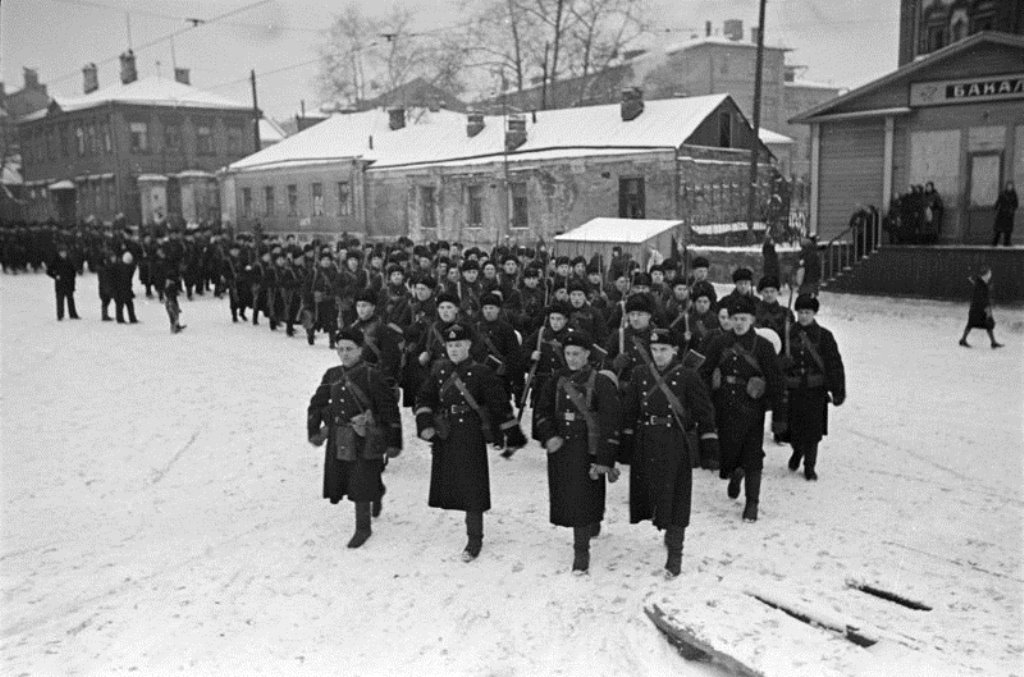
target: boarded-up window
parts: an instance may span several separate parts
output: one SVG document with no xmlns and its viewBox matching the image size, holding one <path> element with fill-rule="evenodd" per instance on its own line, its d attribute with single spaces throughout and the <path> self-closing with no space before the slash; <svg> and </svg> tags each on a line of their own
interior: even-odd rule
<svg viewBox="0 0 1024 677">
<path fill-rule="evenodd" d="M 351 192 L 349 182 L 337 182 L 337 201 L 338 199 L 337 212 L 337 216 L 350 216 L 352 212 L 351 199 Z"/>
<path fill-rule="evenodd" d="M 914 185 L 923 185 L 931 181 L 942 198 L 947 209 L 959 203 L 958 197 L 960 178 L 961 130 L 922 131 L 912 132 L 910 136 L 910 162 L 908 183 Z M 897 185 L 893 187 L 895 193 L 903 192 L 906 187 Z"/>
<path fill-rule="evenodd" d="M 296 184 L 289 184 L 287 187 L 288 216 L 298 216 L 298 192 Z"/>
<path fill-rule="evenodd" d="M 619 218 L 645 219 L 645 201 L 644 178 L 638 177 L 634 178 L 621 178 L 619 182 Z"/>
<path fill-rule="evenodd" d="M 436 199 L 435 188 L 431 186 L 421 186 L 419 190 L 420 192 L 420 213 L 419 217 L 421 229 L 436 229 L 437 225 L 436 218 Z"/>
<path fill-rule="evenodd" d="M 252 192 L 250 188 L 242 188 L 242 215 L 247 218 L 252 216 Z"/>
<path fill-rule="evenodd" d="M 324 216 L 324 207 L 323 188 L 322 183 L 313 183 L 311 186 L 312 210 L 312 216 Z"/>
<path fill-rule="evenodd" d="M 210 155 L 214 154 L 214 146 L 212 128 L 207 124 L 201 124 L 196 127 L 196 150 L 197 154 L 206 155 Z"/>
<path fill-rule="evenodd" d="M 264 215 L 269 217 L 274 215 L 275 211 L 275 191 L 273 186 L 266 186 L 264 189 Z"/>
<path fill-rule="evenodd" d="M 478 228 L 483 226 L 483 187 L 479 185 L 467 186 L 467 218 L 468 226 L 472 228 Z"/>
</svg>

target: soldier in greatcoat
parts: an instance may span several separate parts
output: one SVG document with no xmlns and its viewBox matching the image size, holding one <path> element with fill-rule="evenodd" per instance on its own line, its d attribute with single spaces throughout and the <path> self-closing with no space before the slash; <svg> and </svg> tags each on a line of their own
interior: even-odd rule
<svg viewBox="0 0 1024 677">
<path fill-rule="evenodd" d="M 733 299 L 729 309 L 731 327 L 711 341 L 706 354 L 707 358 L 701 367 L 701 374 L 711 387 L 721 448 L 720 477 L 728 480 L 727 495 L 733 499 L 738 498 L 741 483 L 745 485 L 744 521 L 757 521 L 764 454 L 763 445 L 766 410 L 773 410 L 772 431 L 780 435 L 785 432 L 786 421 L 784 381 L 779 361 L 774 348 L 768 340 L 758 335 L 752 328 L 756 307 L 752 297 L 740 295 Z"/>
<path fill-rule="evenodd" d="M 371 289 L 363 289 L 355 297 L 356 319 L 348 326 L 363 335 L 363 360 L 379 369 L 389 386 L 397 388 L 401 367 L 401 342 L 403 338 L 401 331 L 385 323 L 376 311 L 379 294 Z"/>
<path fill-rule="evenodd" d="M 530 375 L 524 387 L 529 389 L 531 405 L 533 409 L 531 425 L 531 436 L 539 441 L 538 414 L 536 407 L 537 398 L 552 375 L 564 366 L 563 342 L 568 332 L 568 320 L 571 314 L 569 303 L 554 301 L 548 309 L 546 323 L 523 341 L 522 347 L 524 363 L 530 365 Z"/>
<path fill-rule="evenodd" d="M 572 570 L 575 575 L 586 574 L 589 568 L 589 541 L 599 533 L 605 509 L 605 477 L 614 482 L 619 476 L 614 464 L 619 451 L 620 403 L 617 384 L 607 372 L 598 373 L 589 363 L 593 340 L 587 332 L 572 330 L 564 339 L 565 367 L 557 371 L 546 384 L 537 401 L 538 421 L 538 436 L 548 453 L 547 460 L 551 524 L 573 528 L 574 554 Z"/>
<path fill-rule="evenodd" d="M 623 447 L 630 461 L 630 520 L 633 524 L 650 519 L 658 530 L 664 529 L 667 558 L 665 566 L 666 578 L 673 578 L 680 573 L 682 551 L 686 528 L 690 522 L 692 495 L 692 469 L 699 454 L 705 467 L 713 467 L 719 454 L 714 410 L 706 387 L 695 370 L 683 366 L 678 357 L 678 346 L 673 332 L 666 329 L 651 330 L 649 339 L 650 359 L 634 370 L 626 387 L 623 405 Z M 696 434 L 688 438 L 687 431 L 694 427 Z"/>
<path fill-rule="evenodd" d="M 485 293 L 480 299 L 481 313 L 476 325 L 476 334 L 482 346 L 483 360 L 502 380 L 509 395 L 518 399 L 522 391 L 523 373 L 520 343 L 512 326 L 501 317 L 502 299 L 498 293 Z"/>
<path fill-rule="evenodd" d="M 428 506 L 465 512 L 468 541 L 461 558 L 467 562 L 475 560 L 481 551 L 483 534 L 483 513 L 491 508 L 487 443 L 504 441 L 510 449 L 522 448 L 526 442 L 501 381 L 490 368 L 471 359 L 472 336 L 468 328 L 460 324 L 453 324 L 445 330 L 444 337 L 447 358 L 436 363 L 418 393 L 415 411 L 418 435 L 432 444 L 432 462 Z"/>
<path fill-rule="evenodd" d="M 819 443 L 827 433 L 827 408 L 830 400 L 834 406 L 841 406 L 846 396 L 844 366 L 833 333 L 816 323 L 815 317 L 819 307 L 818 298 L 808 295 L 801 295 L 796 299 L 797 323 L 790 327 L 783 361 L 788 400 L 788 436 L 793 452 L 788 465 L 795 472 L 803 461 L 805 478 L 810 481 L 817 480 L 816 467 Z"/>
<path fill-rule="evenodd" d="M 358 548 L 371 536 L 371 503 L 377 515 L 385 488 L 381 478 L 385 456 L 392 458 L 400 454 L 402 443 L 400 417 L 396 396 L 379 371 L 362 360 L 362 336 L 358 331 L 342 330 L 338 335 L 337 350 L 341 364 L 327 370 L 310 401 L 307 414 L 307 435 L 311 444 L 318 447 L 326 441 L 323 496 L 335 505 L 346 496 L 355 504 L 356 530 L 348 544 L 349 548 Z"/>
<path fill-rule="evenodd" d="M 74 299 L 76 271 L 74 265 L 69 257 L 68 246 L 62 243 L 57 246 L 57 255 L 47 264 L 47 275 L 54 279 L 57 316 L 57 320 L 63 320 L 66 302 L 70 319 L 80 319 L 77 312 Z"/>
</svg>

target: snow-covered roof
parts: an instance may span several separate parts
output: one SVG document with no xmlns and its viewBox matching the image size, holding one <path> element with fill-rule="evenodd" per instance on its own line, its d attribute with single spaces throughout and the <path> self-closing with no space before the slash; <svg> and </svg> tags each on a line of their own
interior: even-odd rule
<svg viewBox="0 0 1024 677">
<path fill-rule="evenodd" d="M 794 79 L 796 80 L 784 82 L 785 87 L 813 89 L 818 89 L 840 91 L 842 88 L 835 85 L 811 80 L 801 79 Z"/>
<path fill-rule="evenodd" d="M 781 145 L 792 144 L 795 142 L 793 138 L 767 129 L 761 128 L 758 135 L 760 140 L 767 145 Z"/>
<path fill-rule="evenodd" d="M 0 170 L 0 183 L 7 185 L 23 185 L 23 178 L 20 171 L 20 158 L 16 161 L 9 159 Z"/>
<path fill-rule="evenodd" d="M 158 76 L 152 76 L 126 84 L 119 83 L 108 87 L 101 88 L 87 95 L 76 97 L 54 96 L 53 101 L 65 112 L 81 110 L 100 106 L 110 102 L 130 104 L 177 107 L 241 110 L 251 109 L 250 105 L 242 103 L 186 85 L 175 80 Z M 47 108 L 24 117 L 25 121 L 44 117 L 48 112 Z"/>
<path fill-rule="evenodd" d="M 327 120 L 230 165 L 229 170 L 243 170 L 317 162 L 327 160 L 358 159 L 373 163 L 373 168 L 432 163 L 490 156 L 503 156 L 505 133 L 503 116 L 484 116 L 484 129 L 472 137 L 467 136 L 465 115 L 444 110 L 436 111 L 414 109 L 407 112 L 407 126 L 398 130 L 390 130 L 388 113 L 382 110 L 333 115 Z M 509 156 L 542 150 L 591 148 L 596 149 L 635 149 L 676 148 L 686 142 L 700 124 L 729 97 L 725 93 L 705 96 L 645 101 L 644 112 L 629 122 L 621 120 L 620 104 L 613 104 L 543 111 L 525 117 L 527 140 Z"/>
<path fill-rule="evenodd" d="M 757 47 L 756 43 L 744 40 L 734 40 L 722 35 L 715 35 L 711 36 L 701 36 L 678 42 L 667 45 L 664 49 L 665 54 L 670 54 L 700 46 L 711 45 L 734 47 L 755 48 Z M 763 46 L 768 49 L 787 51 L 792 51 L 790 48 L 780 44 L 766 44 Z"/>
<path fill-rule="evenodd" d="M 264 144 L 272 143 L 276 143 L 287 137 L 286 133 L 278 123 L 270 118 L 262 117 L 259 122 L 259 126 L 260 142 Z"/>
<path fill-rule="evenodd" d="M 633 219 L 602 217 L 597 217 L 568 232 L 555 237 L 555 241 L 566 242 L 609 242 L 629 244 L 637 244 L 642 243 L 664 232 L 683 225 L 683 221 L 671 220 L 641 219 Z"/>
</svg>

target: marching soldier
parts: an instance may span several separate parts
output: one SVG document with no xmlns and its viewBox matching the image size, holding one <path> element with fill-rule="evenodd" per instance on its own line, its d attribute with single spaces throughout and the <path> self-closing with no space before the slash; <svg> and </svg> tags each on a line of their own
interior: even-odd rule
<svg viewBox="0 0 1024 677">
<path fill-rule="evenodd" d="M 308 345 L 314 345 L 316 330 L 322 330 L 328 334 L 331 349 L 335 347 L 334 338 L 337 327 L 338 312 L 335 303 L 334 291 L 338 274 L 329 253 L 323 253 L 320 259 L 320 267 L 314 270 L 309 281 L 309 287 L 312 297 L 312 312 L 306 315 L 304 326 L 306 330 Z"/>
<path fill-rule="evenodd" d="M 781 339 L 785 337 L 787 329 L 793 322 L 793 313 L 787 308 L 782 306 L 778 301 L 780 285 L 778 278 L 771 276 L 765 276 L 758 282 L 758 291 L 761 295 L 761 299 L 757 301 L 755 320 L 756 326 L 773 329 Z"/>
<path fill-rule="evenodd" d="M 569 301 L 571 306 L 570 325 L 577 330 L 587 333 L 596 343 L 600 344 L 604 342 L 607 332 L 606 321 L 602 313 L 594 308 L 587 300 L 587 284 L 582 280 L 573 279 L 569 284 Z"/>
<path fill-rule="evenodd" d="M 363 338 L 363 360 L 378 369 L 390 387 L 396 387 L 400 376 L 402 331 L 385 324 L 375 311 L 379 293 L 371 289 L 364 289 L 357 294 L 355 304 L 356 318 L 349 328 L 359 332 Z"/>
<path fill-rule="evenodd" d="M 311 444 L 319 446 L 326 442 L 323 496 L 335 505 L 346 496 L 355 504 L 356 530 L 346 547 L 359 548 L 371 536 L 371 503 L 376 516 L 380 514 L 380 505 L 385 488 L 381 478 L 384 457 L 392 458 L 399 455 L 402 446 L 400 416 L 394 392 L 387 384 L 378 370 L 362 362 L 362 336 L 358 331 L 344 330 L 339 333 L 337 351 L 342 365 L 329 368 L 309 403 L 307 418 L 307 435 Z"/>
<path fill-rule="evenodd" d="M 615 460 L 618 454 L 620 402 L 616 383 L 607 372 L 598 373 L 589 363 L 593 341 L 587 333 L 580 331 L 569 331 L 564 340 L 565 367 L 559 370 L 547 381 L 537 401 L 537 435 L 548 453 L 547 460 L 551 524 L 573 528 L 574 554 L 572 569 L 574 575 L 587 574 L 589 567 L 589 541 L 599 533 L 605 509 L 605 476 L 613 483 L 618 477 L 619 471 L 615 469 Z"/>
<path fill-rule="evenodd" d="M 609 365 L 623 384 L 628 382 L 633 369 L 644 363 L 644 356 L 650 357 L 647 342 L 650 336 L 651 320 L 655 312 L 654 299 L 647 293 L 638 293 L 628 297 L 624 305 L 624 314 L 620 314 L 621 319 L 617 331 L 608 337 L 606 344 L 607 358 Z M 641 356 L 642 351 L 645 355 Z"/>
<path fill-rule="evenodd" d="M 498 377 L 502 379 L 509 394 L 515 398 L 519 397 L 522 387 L 522 363 L 520 357 L 520 345 L 515 333 L 510 324 L 501 319 L 501 299 L 497 293 L 489 293 L 481 296 L 481 317 L 477 323 L 476 332 L 482 344 L 483 362 L 493 369 Z"/>
<path fill-rule="evenodd" d="M 828 403 L 830 399 L 834 406 L 841 406 L 845 399 L 845 375 L 843 363 L 833 333 L 816 323 L 815 317 L 819 307 L 818 299 L 810 295 L 800 295 L 795 304 L 797 311 L 797 323 L 790 328 L 786 343 L 786 355 L 783 359 L 788 400 L 788 437 L 794 451 L 787 466 L 795 472 L 803 461 L 805 478 L 809 481 L 817 480 L 816 467 L 818 446 L 823 436 L 827 435 Z"/>
<path fill-rule="evenodd" d="M 521 307 L 519 312 L 515 315 L 514 326 L 523 336 L 528 336 L 541 326 L 544 320 L 544 309 L 547 304 L 545 290 L 540 283 L 541 272 L 535 267 L 529 266 L 523 271 L 523 286 L 520 291 Z"/>
<path fill-rule="evenodd" d="M 418 347 L 426 345 L 427 334 L 437 318 L 437 306 L 434 296 L 436 281 L 428 275 L 423 275 L 415 279 L 413 286 L 415 298 L 410 305 L 411 322 L 405 329 L 404 349 L 405 353 L 403 372 L 403 405 L 409 408 L 414 408 L 415 397 L 425 374 L 424 369 L 418 359 L 422 351 Z"/>
<path fill-rule="evenodd" d="M 418 435 L 432 444 L 432 459 L 429 506 L 466 512 L 467 544 L 462 554 L 463 562 L 475 560 L 481 551 L 483 534 L 483 513 L 491 508 L 487 444 L 504 440 L 509 448 L 520 448 L 527 443 L 514 416 L 502 383 L 490 368 L 473 360 L 470 355 L 472 340 L 469 330 L 461 324 L 452 324 L 444 335 L 447 358 L 436 363 L 418 393 L 415 411 Z"/>
<path fill-rule="evenodd" d="M 233 322 L 237 322 L 240 317 L 243 322 L 247 320 L 245 313 L 246 303 L 245 299 L 247 287 L 243 281 L 245 264 L 241 257 L 241 249 L 238 243 L 233 242 L 229 247 L 228 256 L 224 263 L 221 273 L 221 280 L 228 290 L 230 310 Z"/>
<path fill-rule="evenodd" d="M 642 366 L 633 370 L 625 393 L 623 411 L 623 447 L 630 460 L 630 521 L 634 524 L 650 519 L 658 530 L 665 530 L 664 540 L 667 551 L 665 578 L 679 576 L 685 532 L 690 520 L 692 497 L 692 468 L 699 462 L 706 467 L 715 467 L 719 451 L 713 408 L 706 387 L 695 370 L 684 367 L 678 359 L 678 348 L 672 332 L 667 329 L 651 330 L 648 340 L 651 355 Z M 687 432 L 695 425 L 698 438 L 688 439 Z"/>
<path fill-rule="evenodd" d="M 785 431 L 786 421 L 784 381 L 778 358 L 771 343 L 752 330 L 756 305 L 751 297 L 742 295 L 734 299 L 730 309 L 731 329 L 711 341 L 701 373 L 711 387 L 721 448 L 720 477 L 728 480 L 727 495 L 733 499 L 738 497 L 741 483 L 745 483 L 746 502 L 743 513 L 743 521 L 757 521 L 764 453 L 762 448 L 766 410 L 773 410 L 772 432 L 782 435 Z"/>
<path fill-rule="evenodd" d="M 568 332 L 568 319 L 571 313 L 568 303 L 554 302 L 548 310 L 546 324 L 524 340 L 522 348 L 524 356 L 528 358 L 523 362 L 531 365 L 530 373 L 524 388 L 524 398 L 530 393 L 530 403 L 533 408 L 531 431 L 531 437 L 539 441 L 537 398 L 552 375 L 564 367 L 564 354 L 563 350 L 564 340 Z M 521 402 L 521 409 L 526 403 Z"/>
</svg>

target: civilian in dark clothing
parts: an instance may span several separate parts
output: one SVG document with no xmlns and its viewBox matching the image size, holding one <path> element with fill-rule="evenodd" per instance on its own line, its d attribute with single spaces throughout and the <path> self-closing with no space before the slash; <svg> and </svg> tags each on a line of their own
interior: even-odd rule
<svg viewBox="0 0 1024 677">
<path fill-rule="evenodd" d="M 997 246 L 1001 235 L 1005 246 L 1010 246 L 1010 240 L 1013 230 L 1015 213 L 1019 206 L 1018 198 L 1012 181 L 1008 181 L 1004 190 L 999 194 L 995 207 L 996 214 L 994 225 L 994 234 L 992 246 Z"/>
<path fill-rule="evenodd" d="M 102 321 L 112 321 L 113 319 L 109 314 L 109 306 L 114 297 L 114 271 L 118 263 L 118 259 L 115 253 L 108 251 L 103 258 L 97 272 L 99 297 L 101 301 L 101 315 Z"/>
<path fill-rule="evenodd" d="M 121 261 L 115 264 L 113 272 L 116 319 L 118 323 L 125 323 L 124 312 L 126 308 L 130 323 L 138 323 L 134 310 L 132 284 L 132 280 L 135 269 L 131 253 L 126 251 L 123 255 Z"/>
<path fill-rule="evenodd" d="M 794 283 L 798 286 L 798 294 L 806 294 L 817 297 L 821 281 L 821 263 L 816 240 L 809 236 L 802 239 L 800 257 Z"/>
<path fill-rule="evenodd" d="M 972 346 L 966 340 L 972 328 L 982 328 L 987 331 L 993 349 L 1003 347 L 1003 344 L 997 342 L 994 336 L 994 329 L 995 323 L 992 313 L 989 291 L 989 286 L 992 276 L 992 270 L 986 266 L 980 270 L 979 275 L 969 278 L 974 286 L 967 324 L 958 345 L 968 348 Z"/>
<path fill-rule="evenodd" d="M 762 247 L 763 267 L 762 278 L 768 278 L 781 279 L 780 261 L 776 249 L 774 239 L 770 230 L 766 234 Z"/>
<path fill-rule="evenodd" d="M 47 267 L 47 275 L 54 279 L 57 310 L 57 320 L 63 320 L 66 301 L 70 319 L 79 319 L 75 305 L 74 297 L 76 272 L 75 267 L 68 254 L 68 247 L 62 244 L 58 247 L 57 255 Z"/>
</svg>

